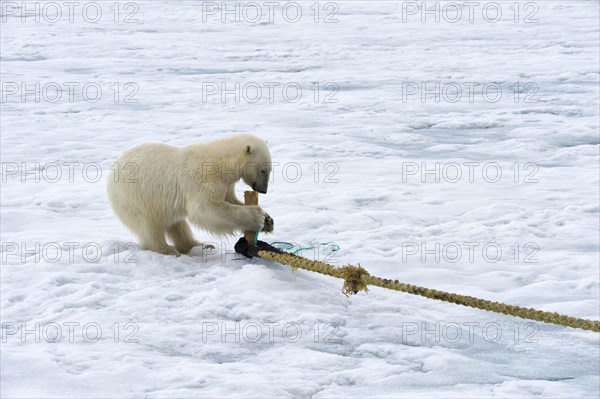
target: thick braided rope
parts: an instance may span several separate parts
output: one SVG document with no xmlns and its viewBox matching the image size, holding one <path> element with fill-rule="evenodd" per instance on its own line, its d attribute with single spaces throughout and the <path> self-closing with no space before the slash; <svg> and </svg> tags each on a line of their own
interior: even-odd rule
<svg viewBox="0 0 600 399">
<path fill-rule="evenodd" d="M 547 323 L 600 332 L 600 321 L 588 320 L 539 310 L 500 303 L 491 301 L 417 286 L 399 282 L 398 280 L 390 280 L 372 276 L 363 267 L 349 265 L 337 268 L 323 262 L 311 260 L 298 256 L 261 250 L 257 255 L 262 258 L 287 265 L 294 269 L 299 268 L 338 278 L 344 279 L 343 293 L 347 295 L 361 291 L 368 291 L 367 285 L 371 285 L 421 296 L 489 311 Z"/>
</svg>

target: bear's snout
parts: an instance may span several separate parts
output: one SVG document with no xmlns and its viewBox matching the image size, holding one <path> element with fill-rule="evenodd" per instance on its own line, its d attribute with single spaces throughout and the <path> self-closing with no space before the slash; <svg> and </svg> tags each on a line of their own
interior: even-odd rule
<svg viewBox="0 0 600 399">
<path fill-rule="evenodd" d="M 254 182 L 251 187 L 253 190 L 258 192 L 262 194 L 266 194 L 268 189 L 269 188 L 265 185 L 264 187 L 256 182 Z"/>
</svg>

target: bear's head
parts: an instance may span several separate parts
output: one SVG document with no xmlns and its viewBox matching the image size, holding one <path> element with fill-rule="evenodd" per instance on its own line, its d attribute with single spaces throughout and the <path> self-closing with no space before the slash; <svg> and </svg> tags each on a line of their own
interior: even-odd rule
<svg viewBox="0 0 600 399">
<path fill-rule="evenodd" d="M 252 137 L 246 144 L 244 148 L 244 166 L 242 170 L 242 178 L 244 182 L 250 186 L 253 190 L 263 194 L 267 193 L 270 174 L 272 169 L 271 156 L 266 142 L 256 137 Z"/>
</svg>

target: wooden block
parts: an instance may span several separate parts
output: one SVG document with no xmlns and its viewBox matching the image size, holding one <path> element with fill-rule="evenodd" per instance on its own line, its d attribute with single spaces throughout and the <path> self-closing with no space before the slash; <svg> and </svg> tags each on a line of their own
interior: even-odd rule
<svg viewBox="0 0 600 399">
<path fill-rule="evenodd" d="M 258 195 L 259 193 L 255 191 L 245 191 L 244 194 L 245 205 L 258 205 Z M 256 238 L 256 231 L 246 231 L 244 234 L 245 239 L 246 238 L 247 242 L 253 245 L 256 245 L 255 236 Z"/>
</svg>

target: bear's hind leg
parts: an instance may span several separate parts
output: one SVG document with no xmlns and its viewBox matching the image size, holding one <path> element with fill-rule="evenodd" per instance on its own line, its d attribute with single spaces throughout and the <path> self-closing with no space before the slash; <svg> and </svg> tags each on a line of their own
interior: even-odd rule
<svg viewBox="0 0 600 399">
<path fill-rule="evenodd" d="M 145 230 L 139 234 L 141 249 L 153 251 L 159 253 L 166 255 L 174 255 L 178 256 L 180 254 L 175 247 L 168 245 L 165 239 L 165 231 L 160 229 L 154 228 L 150 228 Z"/>
<path fill-rule="evenodd" d="M 167 229 L 167 233 L 170 238 L 173 242 L 177 250 L 178 251 L 183 254 L 188 254 L 194 246 L 204 246 L 203 244 L 194 238 L 191 228 L 185 220 L 182 220 L 177 222 L 171 226 Z"/>
</svg>

